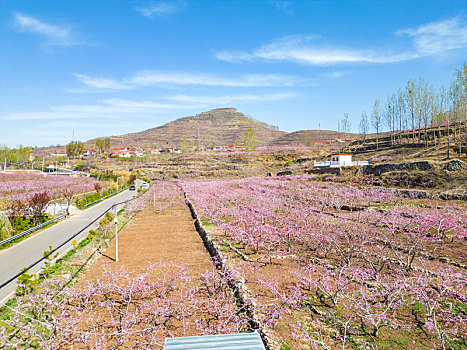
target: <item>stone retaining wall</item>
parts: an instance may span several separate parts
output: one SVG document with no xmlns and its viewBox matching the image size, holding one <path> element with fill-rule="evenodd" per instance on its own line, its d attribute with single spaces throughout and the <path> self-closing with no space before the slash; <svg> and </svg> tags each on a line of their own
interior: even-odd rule
<svg viewBox="0 0 467 350">
<path fill-rule="evenodd" d="M 234 290 L 237 300 L 244 306 L 249 318 L 251 319 L 250 325 L 254 330 L 258 331 L 264 343 L 267 350 L 271 350 L 270 344 L 275 343 L 268 331 L 260 328 L 260 322 L 256 313 L 255 312 L 255 302 L 251 296 L 251 294 L 243 281 L 238 278 L 236 278 L 234 282 L 229 285 Z M 227 264 L 227 260 L 219 248 L 218 244 L 210 238 L 203 226 L 193 206 L 184 192 L 186 203 L 191 213 L 197 231 L 202 239 L 205 246 L 212 258 L 217 260 L 220 266 L 217 269 L 229 271 Z"/>
<path fill-rule="evenodd" d="M 403 163 L 397 163 L 399 164 L 394 163 L 374 165 L 367 165 L 360 168 L 358 172 L 362 174 L 367 174 L 380 175 L 387 172 L 405 170 L 429 170 L 433 168 L 431 163 L 427 161 L 417 161 L 419 162 Z"/>
<path fill-rule="evenodd" d="M 331 174 L 340 175 L 341 173 L 341 168 L 339 167 L 315 167 L 317 168 L 309 169 L 305 170 L 305 173 L 312 174 Z"/>
</svg>

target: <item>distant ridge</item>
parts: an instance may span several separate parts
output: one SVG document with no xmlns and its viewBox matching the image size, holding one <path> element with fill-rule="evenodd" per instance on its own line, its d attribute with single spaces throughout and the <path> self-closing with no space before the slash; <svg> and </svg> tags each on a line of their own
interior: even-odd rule
<svg viewBox="0 0 467 350">
<path fill-rule="evenodd" d="M 249 128 L 253 128 L 258 146 L 264 146 L 268 145 L 278 138 L 287 134 L 287 133 L 265 123 L 257 121 L 247 116 L 233 108 L 218 108 L 192 116 L 177 119 L 164 125 L 139 132 L 110 137 L 112 147 L 131 146 L 151 147 L 156 145 L 159 147 L 178 147 L 187 142 L 190 145 L 213 146 L 221 144 L 230 144 L 234 143 L 238 144 L 242 142 L 245 132 Z M 86 142 L 93 145 L 97 139 L 93 139 Z"/>
</svg>

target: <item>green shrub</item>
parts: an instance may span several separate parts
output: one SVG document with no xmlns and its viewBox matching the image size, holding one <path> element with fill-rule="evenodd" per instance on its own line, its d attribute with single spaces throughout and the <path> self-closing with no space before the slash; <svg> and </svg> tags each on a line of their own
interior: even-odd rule
<svg viewBox="0 0 467 350">
<path fill-rule="evenodd" d="M 31 219 L 24 216 L 17 216 L 12 226 L 15 232 L 18 233 L 25 231 L 35 226 L 36 226 L 32 220 Z M 48 214 L 42 213 L 39 217 L 39 224 L 41 224 L 50 220 L 50 216 Z"/>
<path fill-rule="evenodd" d="M 24 273 L 18 277 L 17 280 L 18 285 L 16 293 L 17 296 L 21 296 L 29 293 L 34 290 L 37 286 L 39 282 L 39 279 L 38 279 L 36 274 L 30 274 Z M 26 268 L 24 268 L 20 271 L 22 271 L 26 270 Z"/>
<path fill-rule="evenodd" d="M 75 200 L 75 204 L 78 208 L 83 209 L 84 209 L 85 205 L 86 205 L 106 196 L 110 195 L 117 192 L 115 188 L 111 188 L 99 193 L 93 193 L 85 196 L 84 198 Z"/>
<path fill-rule="evenodd" d="M 10 237 L 9 236 L 9 235 L 7 231 L 5 229 L 4 231 L 2 227 L 0 230 L 0 241 L 2 241 Z"/>
<path fill-rule="evenodd" d="M 104 217 L 110 222 L 114 219 L 114 215 L 109 211 L 107 211 Z"/>
</svg>

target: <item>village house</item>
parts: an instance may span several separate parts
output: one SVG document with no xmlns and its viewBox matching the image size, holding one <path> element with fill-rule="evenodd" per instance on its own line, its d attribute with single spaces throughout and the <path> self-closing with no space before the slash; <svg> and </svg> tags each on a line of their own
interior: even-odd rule
<svg viewBox="0 0 467 350">
<path fill-rule="evenodd" d="M 83 149 L 81 153 L 81 154 L 83 157 L 90 156 L 94 156 L 97 152 L 97 150 L 89 150 Z"/>
<path fill-rule="evenodd" d="M 232 151 L 237 150 L 244 150 L 245 148 L 246 147 L 242 145 L 238 146 L 237 146 L 233 144 L 229 145 L 218 145 L 213 148 L 213 150 L 217 151 L 222 150 Z"/>
<path fill-rule="evenodd" d="M 329 161 L 314 161 L 314 167 L 331 167 L 352 166 L 356 166 L 369 165 L 369 161 L 352 161 L 352 153 L 339 153 L 339 154 L 331 156 L 331 160 Z"/>
<path fill-rule="evenodd" d="M 65 152 L 55 152 L 50 155 L 53 157 L 67 157 L 67 153 Z"/>
</svg>

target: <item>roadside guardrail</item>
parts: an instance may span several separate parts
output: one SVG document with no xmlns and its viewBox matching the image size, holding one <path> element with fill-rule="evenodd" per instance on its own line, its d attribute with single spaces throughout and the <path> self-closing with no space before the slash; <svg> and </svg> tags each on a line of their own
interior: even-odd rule
<svg viewBox="0 0 467 350">
<path fill-rule="evenodd" d="M 62 214 L 62 215 L 38 225 L 31 228 L 27 230 L 17 234 L 2 241 L 0 241 L 0 245 L 2 245 L 9 242 L 14 240 L 27 234 L 43 227 L 46 226 L 46 225 L 59 220 L 67 216 L 65 215 L 67 214 Z"/>
<path fill-rule="evenodd" d="M 65 215 L 67 214 L 62 214 L 53 219 L 47 221 L 17 234 L 2 241 L 0 241 L 0 245 L 10 242 L 16 239 L 41 228 L 49 224 L 59 220 L 67 216 Z M 116 192 L 92 202 L 87 204 L 84 206 L 85 208 L 93 204 L 105 199 L 113 196 L 129 188 L 127 187 Z"/>
<path fill-rule="evenodd" d="M 108 211 L 112 210 L 115 206 L 127 203 L 134 200 L 140 196 L 137 196 L 130 199 L 121 202 L 115 203 L 110 207 L 93 220 L 86 225 L 86 226 L 70 237 L 64 242 L 54 249 L 50 251 L 35 262 L 26 267 L 14 276 L 8 280 L 0 284 L 0 289 L 1 289 L 20 276 L 28 271 L 40 262 L 46 259 L 54 253 L 63 246 L 71 241 L 82 232 L 88 228 L 96 222 L 105 215 Z"/>
<path fill-rule="evenodd" d="M 105 199 L 113 196 L 129 188 L 130 187 L 126 187 L 116 192 L 106 196 L 98 199 L 83 206 L 85 208 Z"/>
</svg>

